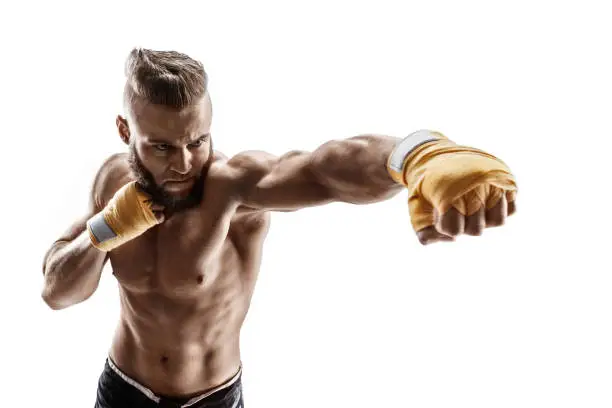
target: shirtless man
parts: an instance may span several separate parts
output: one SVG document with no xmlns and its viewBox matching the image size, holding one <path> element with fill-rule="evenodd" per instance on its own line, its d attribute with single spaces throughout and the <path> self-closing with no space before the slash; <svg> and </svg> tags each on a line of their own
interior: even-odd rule
<svg viewBox="0 0 612 408">
<path fill-rule="evenodd" d="M 212 149 L 211 124 L 211 101 L 207 89 L 207 76 L 201 63 L 181 53 L 133 49 L 126 62 L 125 117 L 117 116 L 118 133 L 128 147 L 128 153 L 115 154 L 103 163 L 92 184 L 89 209 L 51 247 L 45 256 L 42 298 L 55 311 L 87 300 L 96 290 L 105 264 L 109 260 L 120 289 L 121 312 L 115 336 L 98 383 L 96 408 L 147 407 L 243 407 L 239 334 L 249 306 L 260 265 L 262 248 L 272 211 L 287 211 L 334 202 L 365 204 L 387 199 L 408 187 L 410 220 L 421 244 L 453 240 L 458 234 L 480 235 L 485 227 L 501 225 L 514 210 L 516 184 L 507 166 L 494 156 L 474 148 L 457 145 L 440 133 L 422 130 L 403 138 L 378 135 L 363 135 L 327 142 L 312 152 L 293 151 L 279 157 L 259 151 L 245 151 L 229 159 Z"/>
</svg>

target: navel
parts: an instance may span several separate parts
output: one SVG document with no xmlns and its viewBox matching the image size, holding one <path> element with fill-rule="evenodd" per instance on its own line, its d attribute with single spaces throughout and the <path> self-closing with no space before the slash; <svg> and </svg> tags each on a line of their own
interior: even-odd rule
<svg viewBox="0 0 612 408">
<path fill-rule="evenodd" d="M 211 371 L 214 369 L 216 363 L 218 363 L 215 358 L 216 358 L 216 354 L 213 350 L 208 350 L 205 354 L 204 358 L 204 362 L 206 370 Z"/>
<path fill-rule="evenodd" d="M 198 275 L 197 280 L 198 284 L 202 284 L 204 280 L 204 276 L 202 275 Z"/>
<path fill-rule="evenodd" d="M 163 356 L 160 358 L 160 362 L 165 365 L 168 363 L 168 358 L 167 356 Z"/>
</svg>

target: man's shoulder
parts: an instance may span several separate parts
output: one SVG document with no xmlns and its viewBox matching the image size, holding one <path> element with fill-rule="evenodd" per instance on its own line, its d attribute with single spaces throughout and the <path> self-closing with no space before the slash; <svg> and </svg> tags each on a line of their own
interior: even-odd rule
<svg viewBox="0 0 612 408">
<path fill-rule="evenodd" d="M 92 190 L 97 206 L 104 207 L 116 192 L 124 185 L 133 180 L 129 163 L 129 157 L 127 153 L 115 153 L 103 160 L 96 174 Z"/>
<path fill-rule="evenodd" d="M 270 214 L 245 206 L 243 202 L 243 197 L 244 191 L 250 180 L 256 179 L 258 173 L 263 174 L 265 169 L 270 167 L 268 161 L 274 159 L 271 154 L 261 151 L 245 151 L 230 157 L 216 151 L 209 173 L 209 181 L 215 190 L 220 188 L 227 196 L 231 197 L 231 201 L 239 203 L 232 220 L 232 230 L 235 231 L 237 227 L 243 234 L 246 231 L 260 230 L 261 226 L 265 226 Z M 220 196 L 225 195 L 221 192 Z"/>
<path fill-rule="evenodd" d="M 244 173 L 246 172 L 251 173 L 266 172 L 278 159 L 278 157 L 268 152 L 257 150 L 249 150 L 247 151 L 243 151 L 235 155 L 227 160 L 227 164 L 229 168 L 240 173 Z"/>
<path fill-rule="evenodd" d="M 211 175 L 213 179 L 216 179 L 227 185 L 231 185 L 237 188 L 254 182 L 262 177 L 269 172 L 277 158 L 272 154 L 262 151 L 253 151 L 244 151 L 229 157 L 216 152 L 215 157 L 211 166 Z"/>
<path fill-rule="evenodd" d="M 242 188 L 247 188 L 254 185 L 273 170 L 278 163 L 279 157 L 266 151 L 254 150 L 249 150 L 240 152 L 231 157 L 224 160 L 222 164 L 224 167 L 224 173 L 238 186 Z"/>
<path fill-rule="evenodd" d="M 116 153 L 112 154 L 103 160 L 100 167 L 100 171 L 115 171 L 119 170 L 124 167 L 129 169 L 129 160 L 128 153 L 122 152 L 124 153 Z"/>
</svg>

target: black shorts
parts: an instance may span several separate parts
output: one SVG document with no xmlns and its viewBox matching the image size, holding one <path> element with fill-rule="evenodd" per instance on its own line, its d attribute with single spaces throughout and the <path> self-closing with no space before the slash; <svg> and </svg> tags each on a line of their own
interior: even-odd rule
<svg viewBox="0 0 612 408">
<path fill-rule="evenodd" d="M 107 358 L 103 371 L 98 382 L 97 395 L 95 408 L 226 408 L 244 408 L 243 401 L 241 377 L 241 370 L 225 384 L 217 389 L 197 397 L 180 399 L 156 394 L 123 373 Z"/>
</svg>

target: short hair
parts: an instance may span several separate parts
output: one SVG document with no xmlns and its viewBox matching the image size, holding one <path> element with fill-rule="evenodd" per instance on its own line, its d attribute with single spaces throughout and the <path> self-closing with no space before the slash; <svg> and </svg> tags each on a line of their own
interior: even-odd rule
<svg viewBox="0 0 612 408">
<path fill-rule="evenodd" d="M 193 59 L 187 55 L 176 51 L 160 51 L 141 48 L 134 48 L 127 58 L 125 65 L 126 84 L 124 90 L 124 104 L 129 108 L 135 100 L 139 99 L 149 103 L 161 105 L 180 110 L 197 101 L 206 94 L 208 82 L 207 74 L 201 62 Z"/>
</svg>

